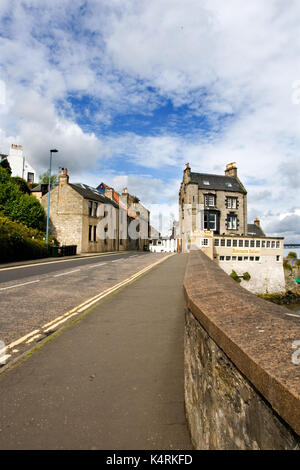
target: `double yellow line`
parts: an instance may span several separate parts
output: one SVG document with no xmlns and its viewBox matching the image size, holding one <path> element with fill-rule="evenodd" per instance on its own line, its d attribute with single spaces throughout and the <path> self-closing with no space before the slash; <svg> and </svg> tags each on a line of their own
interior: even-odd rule
<svg viewBox="0 0 300 470">
<path fill-rule="evenodd" d="M 12 349 L 24 342 L 29 344 L 40 337 L 44 334 L 49 334 L 55 331 L 57 327 L 61 325 L 71 318 L 87 310 L 99 301 L 121 288 L 129 284 L 139 277 L 158 265 L 175 255 L 173 253 L 144 268 L 133 275 L 109 288 L 99 293 L 95 296 L 86 300 L 86 301 L 75 307 L 71 310 L 49 322 L 42 326 L 42 328 L 33 331 L 11 343 L 0 351 L 0 359 L 5 360 L 12 356 L 9 353 L 2 357 L 1 355 L 7 352 L 18 352 L 18 350 Z"/>
</svg>

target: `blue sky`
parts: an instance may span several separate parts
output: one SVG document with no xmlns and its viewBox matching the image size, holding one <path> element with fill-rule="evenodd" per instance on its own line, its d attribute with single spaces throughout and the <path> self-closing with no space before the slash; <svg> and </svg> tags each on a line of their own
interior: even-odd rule
<svg viewBox="0 0 300 470">
<path fill-rule="evenodd" d="M 0 101 L 0 152 L 6 152 L 12 143 L 22 144 L 27 158 L 40 174 L 48 167 L 49 148 L 58 147 L 55 166 L 68 167 L 72 182 L 81 182 L 96 186 L 103 181 L 119 190 L 126 186 L 147 205 L 159 204 L 161 211 L 177 218 L 177 197 L 184 164 L 189 161 L 193 171 L 223 174 L 226 163 L 237 162 L 239 177 L 248 189 L 248 222 L 260 216 L 263 227 L 269 234 L 284 236 L 291 240 L 300 240 L 300 204 L 299 200 L 300 90 L 299 32 L 300 6 L 298 1 L 273 0 L 244 2 L 237 0 L 90 0 L 53 0 L 47 3 L 41 0 L 0 0 L 0 90 L 5 88 L 5 100 Z"/>
</svg>

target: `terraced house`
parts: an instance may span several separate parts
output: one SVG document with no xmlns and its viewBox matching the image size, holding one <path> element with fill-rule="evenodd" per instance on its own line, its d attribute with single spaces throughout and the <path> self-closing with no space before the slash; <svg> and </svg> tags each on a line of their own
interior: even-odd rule
<svg viewBox="0 0 300 470">
<path fill-rule="evenodd" d="M 144 249 L 147 242 L 140 227 L 142 223 L 139 212 L 127 206 L 127 198 L 107 197 L 103 182 L 97 189 L 82 183 L 70 184 L 67 169 L 62 169 L 59 179 L 59 184 L 51 189 L 50 222 L 50 233 L 55 236 L 61 245 L 77 245 L 77 253 L 88 252 L 106 252 Z M 31 191 L 41 202 L 46 211 L 48 202 L 48 185 L 39 185 Z M 148 217 L 147 222 L 149 224 L 150 214 L 147 210 Z M 148 235 L 148 225 L 146 229 Z"/>
<path fill-rule="evenodd" d="M 241 282 L 243 286 L 256 293 L 267 292 L 271 293 L 284 291 L 285 287 L 283 264 L 283 254 L 284 242 L 283 238 L 267 237 L 260 225 L 260 221 L 257 217 L 252 225 L 247 223 L 247 191 L 238 177 L 236 163 L 231 163 L 226 166 L 224 175 L 218 175 L 192 172 L 188 163 L 185 168 L 179 194 L 179 208 L 181 251 L 188 252 L 194 249 L 200 249 L 216 262 L 229 274 L 234 270 L 241 279 L 244 273 L 250 274 L 250 279 Z"/>
</svg>

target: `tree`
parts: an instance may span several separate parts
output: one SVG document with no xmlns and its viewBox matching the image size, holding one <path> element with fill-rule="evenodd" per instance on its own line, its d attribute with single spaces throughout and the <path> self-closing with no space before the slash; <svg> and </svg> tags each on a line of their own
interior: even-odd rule
<svg viewBox="0 0 300 470">
<path fill-rule="evenodd" d="M 12 172 L 12 171 L 9 163 L 7 158 L 2 158 L 0 162 L 0 167 L 4 168 L 8 173 L 10 176 Z"/>
<path fill-rule="evenodd" d="M 289 258 L 297 259 L 297 253 L 295 252 L 289 252 L 288 255 Z"/>
<path fill-rule="evenodd" d="M 30 189 L 26 181 L 22 178 L 18 176 L 14 177 L 12 177 L 11 180 L 19 189 L 22 193 L 31 195 L 31 193 Z"/>
<path fill-rule="evenodd" d="M 13 183 L 13 180 L 5 169 L 0 167 L 0 212 L 11 220 L 20 222 L 29 227 L 44 231 L 46 223 L 46 215 L 44 209 L 38 200 L 32 195 L 22 193 L 17 185 Z"/>
<path fill-rule="evenodd" d="M 39 176 L 39 183 L 42 184 L 49 184 L 49 170 Z M 52 176 L 51 174 L 51 185 L 55 185 L 58 184 L 58 176 L 57 174 L 53 174 Z"/>
</svg>

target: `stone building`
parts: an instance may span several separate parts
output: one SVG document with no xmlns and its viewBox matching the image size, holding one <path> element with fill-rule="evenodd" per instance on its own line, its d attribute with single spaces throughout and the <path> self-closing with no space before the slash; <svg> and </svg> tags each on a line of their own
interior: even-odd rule
<svg viewBox="0 0 300 470">
<path fill-rule="evenodd" d="M 283 238 L 267 237 L 260 225 L 260 221 L 257 217 L 252 225 L 247 223 L 247 192 L 237 175 L 237 168 L 235 163 L 231 163 L 226 166 L 225 175 L 216 175 L 192 172 L 188 163 L 185 168 L 179 194 L 179 206 L 181 251 L 186 252 L 197 249 L 204 251 L 209 257 L 215 261 L 230 275 L 234 270 L 240 278 L 246 273 L 250 274 L 250 279 L 241 281 L 243 286 L 255 293 L 276 293 L 285 291 L 285 284 L 283 266 L 283 253 L 284 243 Z"/>
<path fill-rule="evenodd" d="M 138 215 L 128 208 L 121 200 L 117 200 L 113 197 L 107 197 L 104 191 L 81 183 L 73 184 L 69 182 L 69 176 L 66 169 L 62 169 L 59 179 L 59 184 L 51 188 L 50 197 L 50 233 L 59 240 L 60 245 L 77 245 L 77 253 L 88 252 L 105 252 L 143 249 L 145 241 L 140 239 L 134 228 L 139 225 Z M 32 190 L 32 194 L 38 198 L 47 213 L 48 199 L 48 185 L 40 185 Z"/>
<path fill-rule="evenodd" d="M 150 216 L 150 211 L 144 206 L 140 202 L 139 198 L 128 193 L 127 188 L 124 188 L 121 195 L 111 187 L 102 182 L 97 188 L 100 192 L 110 199 L 116 202 L 122 210 L 126 212 L 128 216 L 128 230 L 125 226 L 125 231 L 129 236 L 127 242 L 130 248 L 127 249 L 145 250 L 149 250 L 149 239 L 151 235 Z M 122 230 L 121 235 L 120 239 L 122 239 Z"/>
</svg>

